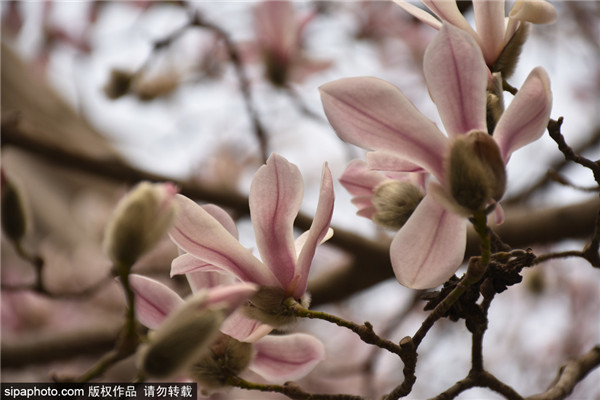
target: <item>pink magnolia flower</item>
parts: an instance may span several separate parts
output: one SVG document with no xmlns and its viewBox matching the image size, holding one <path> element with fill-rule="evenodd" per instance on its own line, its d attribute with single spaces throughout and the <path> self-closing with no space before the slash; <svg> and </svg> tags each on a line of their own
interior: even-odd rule
<svg viewBox="0 0 600 400">
<path fill-rule="evenodd" d="M 488 71 L 479 47 L 472 37 L 450 24 L 444 24 L 440 32 L 428 47 L 424 57 L 424 74 L 430 94 L 438 109 L 448 136 L 444 135 L 431 120 L 426 117 L 392 84 L 375 78 L 365 77 L 342 79 L 325 84 L 320 89 L 325 113 L 340 139 L 376 152 L 366 154 L 369 167 L 377 170 L 402 172 L 428 171 L 437 181 L 429 181 L 426 195 L 394 238 L 390 249 L 393 268 L 399 283 L 412 288 L 431 288 L 442 283 L 453 274 L 461 263 L 464 253 L 466 223 L 459 206 L 450 206 L 448 159 L 453 146 L 463 138 L 486 131 L 486 90 Z M 512 152 L 542 136 L 548 121 L 552 99 L 549 80 L 545 71 L 538 67 L 533 70 L 498 122 L 493 133 L 493 139 L 503 162 L 508 162 Z"/>
<path fill-rule="evenodd" d="M 327 165 L 323 167 L 319 201 L 313 222 L 309 230 L 294 240 L 293 231 L 293 222 L 300 208 L 303 195 L 302 177 L 297 167 L 278 155 L 273 153 L 266 162 L 256 173 L 252 182 L 249 198 L 250 213 L 261 261 L 239 242 L 231 227 L 232 221 L 222 223 L 207 211 L 188 198 L 177 196 L 180 209 L 170 234 L 173 241 L 188 254 L 187 260 L 173 265 L 172 274 L 188 273 L 194 271 L 218 271 L 232 274 L 242 281 L 254 283 L 261 286 L 280 289 L 284 298 L 291 297 L 300 301 L 305 294 L 310 266 L 318 244 L 330 237 L 332 231 L 329 227 L 333 211 L 334 194 L 331 173 Z"/>
<path fill-rule="evenodd" d="M 271 382 L 281 382 L 298 379 L 309 373 L 324 357 L 324 348 L 322 343 L 311 335 L 298 333 L 278 336 L 264 336 L 253 343 L 253 356 L 248 368 Z M 158 329 L 168 316 L 181 308 L 185 302 L 177 293 L 158 281 L 139 275 L 130 275 L 130 282 L 136 296 L 136 316 L 141 323 L 151 329 Z M 187 275 L 193 292 L 192 299 L 200 293 L 208 292 L 208 306 L 229 301 L 230 311 L 247 299 L 250 292 L 257 290 L 254 285 L 246 283 L 236 283 L 221 285 L 223 275 L 215 272 L 195 272 Z M 220 330 L 227 335 L 236 324 L 235 313 L 225 320 Z"/>
<path fill-rule="evenodd" d="M 436 15 L 439 19 L 412 4 L 404 0 L 394 0 L 394 2 L 418 19 L 438 30 L 442 27 L 444 21 L 452 24 L 470 34 L 477 42 L 481 48 L 487 65 L 491 67 L 495 64 L 502 51 L 513 37 L 520 25 L 529 22 L 539 24 L 550 23 L 556 21 L 556 12 L 553 6 L 545 0 L 517 0 L 510 11 L 507 22 L 505 22 L 505 0 L 473 0 L 473 7 L 475 19 L 476 32 L 470 25 L 458 9 L 456 1 L 448 0 L 422 0 L 423 4 Z"/>
<path fill-rule="evenodd" d="M 275 85 L 284 86 L 291 81 L 300 81 L 310 74 L 327 68 L 331 65 L 331 61 L 319 61 L 308 58 L 304 52 L 303 43 L 303 37 L 306 26 L 314 18 L 314 12 L 300 18 L 295 12 L 292 3 L 288 1 L 266 1 L 258 4 L 253 8 L 254 24 L 256 39 L 254 53 L 262 58 L 266 69 L 265 76 Z"/>
</svg>

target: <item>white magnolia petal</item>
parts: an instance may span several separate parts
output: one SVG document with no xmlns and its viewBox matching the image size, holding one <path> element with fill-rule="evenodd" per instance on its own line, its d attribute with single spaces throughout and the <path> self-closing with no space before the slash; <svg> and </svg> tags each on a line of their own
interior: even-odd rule
<svg viewBox="0 0 600 400">
<path fill-rule="evenodd" d="M 420 20 L 430 26 L 438 30 L 442 27 L 442 23 L 432 15 L 424 10 L 404 0 L 393 0 L 396 4 L 412 15 L 414 17 Z"/>
<path fill-rule="evenodd" d="M 136 317 L 140 323 L 151 329 L 155 329 L 162 323 L 169 313 L 181 306 L 184 302 L 177 293 L 165 285 L 157 281 L 147 277 L 135 274 L 129 275 L 129 282 L 135 296 L 135 307 Z"/>
<path fill-rule="evenodd" d="M 548 124 L 552 103 L 552 95 L 549 77 L 543 68 L 537 67 L 531 72 L 519 91 L 499 120 L 493 135 L 500 148 L 503 157 L 506 163 L 513 152 L 523 146 L 536 140 L 542 136 Z"/>
<path fill-rule="evenodd" d="M 396 153 L 401 157 L 421 166 L 443 181 L 443 158 L 447 148 L 447 139 L 432 122 L 415 107 L 398 88 L 386 81 L 371 77 L 360 77 L 356 78 L 346 78 L 327 83 L 320 87 L 321 97 L 326 116 L 339 137 L 345 141 L 370 150 L 384 150 Z"/>
<path fill-rule="evenodd" d="M 326 162 L 323 167 L 319 199 L 316 212 L 307 237 L 298 256 L 294 279 L 293 296 L 298 299 L 302 297 L 306 290 L 310 267 L 318 244 L 332 231 L 330 227 L 331 219 L 333 214 L 334 200 L 333 182 L 331 174 Z"/>
<path fill-rule="evenodd" d="M 430 94 L 437 107 L 446 131 L 450 137 L 466 133 L 472 130 L 487 130 L 486 121 L 486 93 L 488 69 L 485 63 L 479 46 L 472 37 L 463 31 L 446 23 L 427 48 L 424 57 L 424 74 Z"/>
<path fill-rule="evenodd" d="M 493 65 L 504 47 L 505 25 L 505 2 L 500 0 L 493 0 L 491 1 L 477 1 L 473 2 L 473 9 L 475 17 L 476 28 L 481 48 L 487 65 Z"/>
<path fill-rule="evenodd" d="M 293 224 L 301 205 L 303 194 L 303 183 L 301 174 L 297 167 L 282 157 L 276 154 L 272 154 L 267 161 L 256 173 L 253 179 L 250 191 L 249 202 L 252 222 L 256 237 L 257 246 L 263 261 L 279 280 L 282 287 L 287 287 L 294 277 L 294 269 L 296 261 L 293 232 Z"/>
<path fill-rule="evenodd" d="M 282 383 L 287 381 L 296 380 L 303 377 L 311 371 L 324 357 L 325 352 L 323 344 L 313 336 L 301 333 L 285 335 L 269 335 L 254 343 L 254 347 L 257 353 L 249 367 L 253 371 L 264 377 L 266 379 L 275 383 Z"/>
<path fill-rule="evenodd" d="M 180 210 L 177 216 L 173 227 L 170 232 L 171 239 L 182 249 L 207 263 L 238 276 L 241 280 L 267 286 L 277 286 L 279 282 L 269 269 L 244 247 L 215 219 L 201 207 L 191 200 L 178 194 L 177 199 Z"/>
<path fill-rule="evenodd" d="M 439 205 L 431 195 L 426 195 L 407 222 L 398 232 L 392 241 L 390 249 L 391 262 L 397 279 L 404 286 L 416 289 L 433 288 L 443 283 L 452 276 L 462 263 L 466 244 L 466 221 L 464 217 L 450 212 Z"/>
</svg>

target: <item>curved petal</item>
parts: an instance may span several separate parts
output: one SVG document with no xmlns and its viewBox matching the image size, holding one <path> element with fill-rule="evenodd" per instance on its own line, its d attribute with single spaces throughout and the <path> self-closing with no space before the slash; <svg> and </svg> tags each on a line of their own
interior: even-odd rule
<svg viewBox="0 0 600 400">
<path fill-rule="evenodd" d="M 237 279 L 231 274 L 218 271 L 202 270 L 204 271 L 193 271 L 185 274 L 193 294 L 201 290 L 216 287 L 222 285 L 230 285 L 236 283 Z"/>
<path fill-rule="evenodd" d="M 475 17 L 475 22 L 478 36 L 480 40 L 480 45 L 487 65 L 493 65 L 502 50 L 504 44 L 505 28 L 505 2 L 502 0 L 495 0 L 491 1 L 477 1 L 473 2 L 473 9 Z"/>
<path fill-rule="evenodd" d="M 554 22 L 557 18 L 557 14 L 553 5 L 544 0 L 517 0 L 513 6 L 509 14 L 510 18 L 537 24 L 545 24 Z"/>
<path fill-rule="evenodd" d="M 212 266 L 211 264 L 199 259 L 191 254 L 186 253 L 177 257 L 172 261 L 171 266 L 170 276 L 172 277 L 176 275 L 187 274 L 196 271 L 203 270 L 207 270 Z"/>
<path fill-rule="evenodd" d="M 256 283 L 260 285 L 271 286 L 277 285 L 278 281 L 268 268 L 252 255 L 250 251 L 244 247 L 215 219 L 207 212 L 193 201 L 178 194 L 177 199 L 180 209 L 170 233 L 171 239 L 182 249 L 196 257 L 225 271 L 229 271 L 244 281 Z"/>
<path fill-rule="evenodd" d="M 366 160 L 369 169 L 378 171 L 393 172 L 399 172 L 403 173 L 410 172 L 424 172 L 422 167 L 403 158 L 396 155 L 396 154 L 384 151 L 375 151 L 366 153 Z"/>
<path fill-rule="evenodd" d="M 155 329 L 162 323 L 169 313 L 181 306 L 184 302 L 177 293 L 165 285 L 155 280 L 136 274 L 129 275 L 129 282 L 135 295 L 135 309 L 136 317 L 141 324 L 151 329 Z"/>
<path fill-rule="evenodd" d="M 432 122 L 427 118 L 393 85 L 383 80 L 371 77 L 344 78 L 320 86 L 321 98 L 326 116 L 339 137 L 345 141 L 370 150 L 387 150 L 423 167 L 434 174 L 438 179 L 443 180 L 443 159 L 447 146 L 447 139 Z"/>
<path fill-rule="evenodd" d="M 240 341 L 252 343 L 270 333 L 274 329 L 271 326 L 249 318 L 245 316 L 243 310 L 237 310 L 227 318 L 221 326 L 221 332 L 230 336 Z"/>
<path fill-rule="evenodd" d="M 506 163 L 513 151 L 541 137 L 547 126 L 552 104 L 552 96 L 549 77 L 543 68 L 537 67 L 531 72 L 521 88 L 499 120 L 493 135 L 500 148 L 503 157 Z"/>
<path fill-rule="evenodd" d="M 442 23 L 432 15 L 424 10 L 404 0 L 393 0 L 396 4 L 412 15 L 414 17 L 420 20 L 424 23 L 438 30 L 442 27 Z"/>
<path fill-rule="evenodd" d="M 206 307 L 215 306 L 224 306 L 226 311 L 226 315 L 231 314 L 236 309 L 246 302 L 247 299 L 256 292 L 258 288 L 256 285 L 244 282 L 240 282 L 229 285 L 224 285 L 211 288 L 208 292 L 208 295 L 206 301 Z"/>
<path fill-rule="evenodd" d="M 354 196 L 371 196 L 374 188 L 386 179 L 384 175 L 376 171 L 373 171 L 369 169 L 366 162 L 362 160 L 356 159 L 350 162 L 347 166 L 339 180 L 342 185 L 348 192 Z"/>
<path fill-rule="evenodd" d="M 475 32 L 459 10 L 455 0 L 422 0 L 423 3 L 434 13 L 441 19 L 448 22 L 475 37 Z"/>
<path fill-rule="evenodd" d="M 238 230 L 235 223 L 229 214 L 219 206 L 212 204 L 206 204 L 201 207 L 206 211 L 222 225 L 231 235 L 237 239 L 239 238 Z"/>
<path fill-rule="evenodd" d="M 466 243 L 466 221 L 464 217 L 450 212 L 439 205 L 429 193 L 424 198 L 406 223 L 398 232 L 392 241 L 390 249 L 391 262 L 397 279 L 404 286 L 417 289 L 433 288 L 445 282 L 459 267 L 463 260 Z"/>
<path fill-rule="evenodd" d="M 331 174 L 326 162 L 323 167 L 319 199 L 315 215 L 307 236 L 298 257 L 294 279 L 293 295 L 296 299 L 300 299 L 306 290 L 310 267 L 318 244 L 326 237 L 330 230 L 330 225 L 333 212 L 334 202 L 334 197 L 333 182 Z"/>
<path fill-rule="evenodd" d="M 257 246 L 263 261 L 270 269 L 280 282 L 282 287 L 286 288 L 293 278 L 296 259 L 293 231 L 293 223 L 299 211 L 303 195 L 303 186 L 302 177 L 298 168 L 279 155 L 272 154 L 264 165 L 255 174 L 251 185 L 249 199 L 251 218 L 255 233 Z"/>
<path fill-rule="evenodd" d="M 473 38 L 463 31 L 449 24 L 445 23 L 441 30 L 426 49 L 424 57 L 424 74 L 430 94 L 437 107 L 449 137 L 467 133 L 471 130 L 480 130 L 487 131 L 486 122 L 486 93 L 488 70 L 479 47 Z"/>
<path fill-rule="evenodd" d="M 319 340 L 312 336 L 300 333 L 277 336 L 273 335 L 267 336 L 254 343 L 254 348 L 258 352 L 248 368 L 259 374 L 269 381 L 276 383 L 281 383 L 292 380 L 296 380 L 303 377 L 311 371 L 320 361 L 324 359 L 324 346 Z"/>
</svg>

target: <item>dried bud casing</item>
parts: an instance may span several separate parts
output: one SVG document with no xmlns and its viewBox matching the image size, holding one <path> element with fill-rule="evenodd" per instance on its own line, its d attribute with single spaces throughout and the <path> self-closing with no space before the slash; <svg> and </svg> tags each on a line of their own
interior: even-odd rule
<svg viewBox="0 0 600 400">
<path fill-rule="evenodd" d="M 374 191 L 372 202 L 376 210 L 372 218 L 374 222 L 384 227 L 399 230 L 406 222 L 423 198 L 423 194 L 419 188 L 409 182 L 397 181 L 386 181 L 376 187 Z"/>
<path fill-rule="evenodd" d="M 296 319 L 294 314 L 285 303 L 290 296 L 285 293 L 284 289 L 277 287 L 260 287 L 256 293 L 250 297 L 248 304 L 244 309 L 244 312 L 248 317 L 275 327 L 281 327 L 293 323 Z M 303 307 L 308 307 L 310 300 L 307 294 L 301 299 L 296 299 Z"/>
<path fill-rule="evenodd" d="M 207 295 L 197 295 L 164 321 L 159 328 L 151 333 L 149 344 L 141 348 L 140 367 L 145 374 L 153 377 L 164 378 L 171 377 L 189 367 L 194 362 L 203 356 L 218 337 L 220 327 L 225 318 L 225 312 L 220 308 L 204 307 L 203 303 L 207 300 Z"/>
<path fill-rule="evenodd" d="M 491 72 L 500 72 L 505 79 L 510 77 L 513 73 L 515 69 L 522 50 L 523 46 L 527 39 L 529 33 L 530 23 L 522 22 L 517 29 L 511 38 L 505 46 L 494 64 L 491 68 Z"/>
<path fill-rule="evenodd" d="M 170 227 L 175 214 L 175 205 L 174 198 L 177 191 L 176 187 L 170 183 L 154 184 L 147 182 L 142 182 L 135 187 L 117 206 L 105 230 L 103 247 L 106 253 L 117 266 L 131 267 L 139 257 L 157 243 Z"/>
<path fill-rule="evenodd" d="M 14 183 L 7 179 L 3 170 L 1 173 L 1 222 L 2 228 L 7 237 L 16 243 L 20 242 L 26 233 L 27 225 L 26 215 L 24 205 L 20 194 Z"/>
<path fill-rule="evenodd" d="M 250 343 L 241 342 L 227 335 L 222 334 L 216 342 L 210 347 L 210 351 L 203 356 L 189 368 L 190 377 L 201 385 L 205 389 L 217 389 L 226 385 L 228 377 L 238 375 L 249 365 L 253 355 L 253 349 Z"/>
<path fill-rule="evenodd" d="M 506 173 L 504 163 L 499 149 L 493 138 L 483 131 L 472 131 L 467 134 L 455 139 L 450 152 L 448 172 L 448 184 L 453 198 L 459 205 L 473 212 L 482 209 L 491 199 L 500 200 L 504 193 L 506 186 Z"/>
<path fill-rule="evenodd" d="M 110 76 L 108 81 L 104 87 L 104 91 L 107 97 L 113 100 L 117 99 L 129 93 L 132 83 L 134 79 L 134 74 L 130 72 L 114 68 L 116 69 L 111 70 Z"/>
</svg>

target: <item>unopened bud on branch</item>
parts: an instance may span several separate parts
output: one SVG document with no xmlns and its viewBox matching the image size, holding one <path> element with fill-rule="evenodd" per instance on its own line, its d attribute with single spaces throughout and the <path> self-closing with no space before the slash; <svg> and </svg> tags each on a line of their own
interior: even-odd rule
<svg viewBox="0 0 600 400">
<path fill-rule="evenodd" d="M 423 198 L 421 190 L 414 185 L 408 182 L 398 181 L 386 181 L 375 188 L 372 201 L 376 211 L 373 216 L 373 221 L 378 224 L 385 227 L 397 230 L 401 228 L 406 222 Z"/>
<path fill-rule="evenodd" d="M 106 253 L 117 266 L 131 267 L 136 260 L 144 253 L 152 248 L 169 229 L 175 214 L 175 204 L 174 199 L 178 189 L 171 183 L 154 184 L 147 182 L 142 182 L 132 189 L 127 196 L 120 201 L 115 210 L 111 219 L 106 227 L 103 245 Z"/>
<path fill-rule="evenodd" d="M 483 131 L 473 131 L 456 138 L 453 143 L 450 154 L 448 171 L 449 187 L 453 198 L 459 205 L 473 212 L 481 209 L 491 200 L 500 200 L 504 193 L 506 186 L 506 173 L 504 163 L 499 149 L 493 138 Z"/>
<path fill-rule="evenodd" d="M 225 318 L 225 313 L 222 308 L 214 307 L 205 307 L 204 303 L 208 300 L 206 293 L 199 293 L 182 307 L 166 319 L 156 331 L 151 332 L 149 343 L 140 349 L 140 367 L 144 373 L 152 377 L 165 378 L 171 377 L 188 368 L 205 354 L 218 337 L 220 327 Z"/>
<path fill-rule="evenodd" d="M 253 355 L 253 349 L 250 343 L 241 342 L 227 335 L 221 334 L 214 344 L 210 347 L 210 351 L 206 353 L 196 362 L 190 368 L 190 377 L 197 382 L 205 389 L 217 389 L 226 385 L 228 377 L 240 374 L 249 365 Z"/>
<path fill-rule="evenodd" d="M 275 327 L 281 327 L 293 323 L 296 318 L 294 314 L 287 305 L 286 300 L 291 297 L 285 293 L 284 289 L 277 287 L 260 287 L 258 291 L 249 299 L 248 305 L 244 308 L 244 312 L 248 317 Z M 293 299 L 304 307 L 308 307 L 311 298 L 306 293 L 303 299 Z"/>
</svg>

